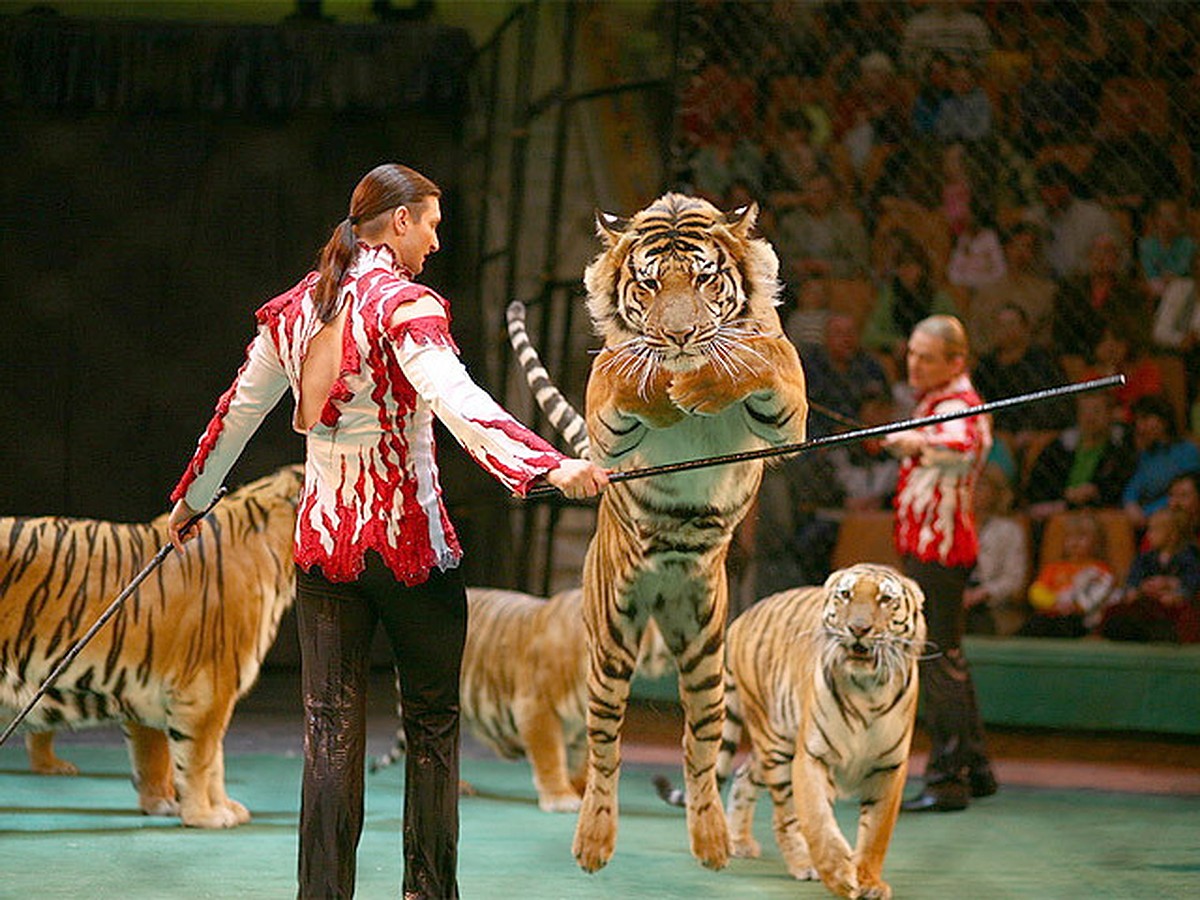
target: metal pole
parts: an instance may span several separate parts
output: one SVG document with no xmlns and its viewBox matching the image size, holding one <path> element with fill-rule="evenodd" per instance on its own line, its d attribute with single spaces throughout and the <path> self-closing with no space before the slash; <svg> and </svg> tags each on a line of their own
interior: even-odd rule
<svg viewBox="0 0 1200 900">
<path fill-rule="evenodd" d="M 121 592 L 88 630 L 70 649 L 48 675 L 30 701 L 9 724 L 0 736 L 0 747 L 24 720 L 42 697 L 46 694 L 62 673 L 74 660 L 99 631 L 118 611 L 124 602 L 138 587 L 165 559 L 174 547 L 169 541 L 161 547 L 152 559 Z M 210 512 L 225 494 L 227 490 L 222 486 L 208 505 L 189 519 L 181 529 L 181 534 L 185 534 Z"/>
<path fill-rule="evenodd" d="M 1125 376 L 1118 374 L 1088 381 L 1058 386 L 985 403 L 959 410 L 844 432 L 803 442 L 690 460 L 609 473 L 610 483 L 780 456 L 799 454 L 883 435 L 980 415 L 986 415 L 999 410 L 1075 394 L 1120 386 L 1125 383 Z M 549 485 L 538 485 L 528 492 L 527 499 L 537 499 L 556 494 L 558 490 Z"/>
</svg>

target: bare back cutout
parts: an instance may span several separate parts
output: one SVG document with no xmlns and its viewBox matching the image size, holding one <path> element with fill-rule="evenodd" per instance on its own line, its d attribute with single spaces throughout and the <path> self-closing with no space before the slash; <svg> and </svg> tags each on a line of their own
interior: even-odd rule
<svg viewBox="0 0 1200 900">
<path fill-rule="evenodd" d="M 341 370 L 343 350 L 343 336 L 349 303 L 343 303 L 341 309 L 334 318 L 324 324 L 321 329 L 310 341 L 301 366 L 300 400 L 295 423 L 298 430 L 307 432 L 318 422 L 329 397 L 330 391 Z"/>
</svg>

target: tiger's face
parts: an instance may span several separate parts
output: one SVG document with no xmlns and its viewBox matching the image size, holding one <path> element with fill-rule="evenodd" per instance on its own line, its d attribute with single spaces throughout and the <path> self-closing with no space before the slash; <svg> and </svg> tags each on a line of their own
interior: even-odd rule
<svg viewBox="0 0 1200 900">
<path fill-rule="evenodd" d="M 893 569 L 879 565 L 859 564 L 833 573 L 825 583 L 825 602 L 823 612 L 824 639 L 823 660 L 826 666 L 845 668 L 862 675 L 874 675 L 884 679 L 906 668 L 912 657 L 922 651 L 925 637 L 925 623 L 921 613 L 924 597 L 918 585 Z"/>
<path fill-rule="evenodd" d="M 773 310 L 778 292 L 778 260 L 767 242 L 750 236 L 758 212 L 754 205 L 724 214 L 702 199 L 669 193 L 628 220 L 602 214 L 597 219 L 600 234 L 608 246 L 584 272 L 592 320 L 608 348 L 618 351 L 612 363 L 644 376 L 659 366 L 674 371 L 689 371 L 710 362 L 730 364 L 730 351 L 745 336 L 762 332 L 763 310 Z"/>
</svg>

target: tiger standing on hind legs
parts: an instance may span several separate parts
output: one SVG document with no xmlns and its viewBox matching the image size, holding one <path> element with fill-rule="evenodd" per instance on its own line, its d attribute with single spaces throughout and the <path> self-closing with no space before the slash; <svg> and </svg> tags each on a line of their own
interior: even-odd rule
<svg viewBox="0 0 1200 900">
<path fill-rule="evenodd" d="M 586 393 L 586 419 L 593 461 L 606 468 L 630 468 L 803 441 L 808 403 L 798 352 L 784 335 L 775 309 L 779 290 L 777 257 L 768 242 L 752 235 L 758 209 L 754 205 L 726 214 L 702 199 L 668 193 L 627 220 L 600 215 L 597 226 L 605 247 L 585 271 L 589 314 L 605 345 L 592 365 Z M 683 743 L 691 852 L 708 868 L 724 868 L 729 858 L 728 833 L 715 780 L 715 765 L 723 720 L 722 653 L 728 597 L 725 562 L 734 530 L 752 505 L 761 479 L 761 460 L 612 484 L 601 497 L 595 533 L 583 563 L 584 615 L 589 647 L 587 780 L 573 845 L 574 856 L 585 872 L 600 870 L 615 852 L 621 729 L 638 649 L 648 621 L 653 618 L 677 663 L 685 723 Z"/>
</svg>

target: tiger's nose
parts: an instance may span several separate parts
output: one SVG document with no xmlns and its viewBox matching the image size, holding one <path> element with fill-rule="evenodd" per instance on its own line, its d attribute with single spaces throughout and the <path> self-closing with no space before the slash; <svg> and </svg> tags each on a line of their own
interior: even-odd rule
<svg viewBox="0 0 1200 900">
<path fill-rule="evenodd" d="M 859 621 L 851 621 L 848 625 L 848 629 L 855 638 L 861 638 L 867 635 L 871 629 L 870 623 Z"/>
<path fill-rule="evenodd" d="M 697 326 L 693 325 L 686 328 L 676 329 L 664 328 L 662 332 L 664 338 L 674 343 L 680 347 L 686 346 L 698 332 Z"/>
</svg>

